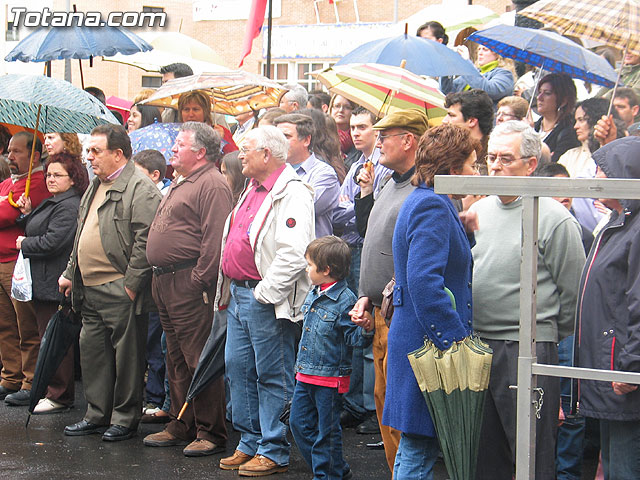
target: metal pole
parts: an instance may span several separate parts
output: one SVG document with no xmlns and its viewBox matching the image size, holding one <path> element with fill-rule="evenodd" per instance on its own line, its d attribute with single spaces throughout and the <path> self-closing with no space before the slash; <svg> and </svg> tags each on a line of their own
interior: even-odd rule
<svg viewBox="0 0 640 480">
<path fill-rule="evenodd" d="M 535 478 L 535 445 L 536 433 L 535 426 L 536 418 L 533 407 L 537 377 L 532 374 L 531 365 L 536 362 L 535 336 L 536 332 L 536 295 L 537 273 L 538 231 L 538 215 L 539 197 L 525 196 L 522 199 L 522 249 L 521 272 L 520 301 L 520 318 L 517 396 L 517 408 L 516 429 L 517 433 L 516 450 L 516 480 L 526 480 Z"/>
<path fill-rule="evenodd" d="M 71 83 L 72 81 L 71 60 L 72 59 L 65 59 L 64 62 L 64 79 L 69 82 Z M 70 2 L 70 0 L 66 0 L 66 11 L 69 12 L 71 7 Z"/>
<path fill-rule="evenodd" d="M 268 0 L 268 22 L 267 43 L 267 47 L 266 70 L 266 77 L 271 79 L 271 43 L 272 21 L 272 0 Z"/>
</svg>

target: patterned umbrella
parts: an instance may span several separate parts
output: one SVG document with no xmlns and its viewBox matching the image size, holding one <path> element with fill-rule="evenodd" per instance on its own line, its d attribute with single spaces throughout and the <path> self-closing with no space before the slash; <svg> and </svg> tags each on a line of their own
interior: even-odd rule
<svg viewBox="0 0 640 480">
<path fill-rule="evenodd" d="M 556 33 L 543 30 L 504 25 L 498 25 L 487 29 L 476 32 L 469 36 L 468 40 L 481 44 L 504 57 L 539 67 L 550 72 L 565 73 L 574 78 L 578 78 L 588 82 L 613 88 L 617 75 L 615 71 L 605 59 L 574 42 Z"/>
<path fill-rule="evenodd" d="M 444 107 L 444 95 L 428 81 L 400 67 L 378 64 L 353 64 L 332 67 L 322 71 L 314 73 L 319 81 L 333 93 L 339 94 L 365 107 L 380 117 L 398 110 L 417 108 L 424 111 L 428 116 L 430 125 L 438 125 L 446 114 Z"/>
<path fill-rule="evenodd" d="M 117 120 L 106 107 L 93 96 L 65 81 L 42 76 L 10 74 L 0 77 L 0 122 L 31 128 L 44 132 L 90 133 L 93 128 L 99 125 L 108 123 L 119 124 Z M 41 111 L 39 126 L 36 121 L 39 106 Z"/>
<path fill-rule="evenodd" d="M 143 150 L 150 149 L 157 150 L 164 156 L 168 165 L 173 155 L 171 150 L 174 144 L 179 131 L 180 124 L 176 123 L 154 123 L 145 127 L 132 131 L 129 135 L 132 146 L 132 153 L 135 154 Z"/>
<path fill-rule="evenodd" d="M 640 38 L 637 34 L 640 30 L 640 3 L 636 0 L 541 0 L 520 11 L 520 15 L 539 21 L 555 29 L 560 33 L 590 39 L 623 50 L 627 48 L 632 52 L 640 55 Z"/>
<path fill-rule="evenodd" d="M 280 98 L 287 90 L 279 84 L 259 75 L 249 73 L 239 70 L 233 70 L 226 72 L 206 73 L 170 80 L 157 90 L 155 94 L 141 103 L 164 107 L 177 108 L 179 98 L 181 94 L 192 91 L 200 90 L 210 95 L 213 106 L 213 111 L 234 116 L 256 110 L 279 105 Z"/>
</svg>

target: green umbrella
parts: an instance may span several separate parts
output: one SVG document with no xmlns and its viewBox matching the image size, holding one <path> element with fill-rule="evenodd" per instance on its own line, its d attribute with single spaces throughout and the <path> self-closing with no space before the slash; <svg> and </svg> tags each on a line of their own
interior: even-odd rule
<svg viewBox="0 0 640 480">
<path fill-rule="evenodd" d="M 427 337 L 422 347 L 407 355 L 420 389 L 423 393 L 433 421 L 446 466 L 452 480 L 467 480 L 475 477 L 475 473 L 484 406 L 485 394 L 488 387 L 493 351 L 476 336 L 470 336 L 456 343 L 446 350 L 440 351 Z M 451 292 L 446 289 L 451 298 L 454 309 L 455 301 Z"/>
</svg>

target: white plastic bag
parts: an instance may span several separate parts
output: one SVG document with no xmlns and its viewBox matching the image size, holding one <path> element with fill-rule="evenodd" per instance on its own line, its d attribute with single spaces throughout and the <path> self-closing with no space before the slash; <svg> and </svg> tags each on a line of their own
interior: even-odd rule
<svg viewBox="0 0 640 480">
<path fill-rule="evenodd" d="M 30 266 L 30 262 L 28 258 L 24 258 L 21 249 L 14 268 L 12 277 L 11 296 L 15 299 L 22 302 L 27 302 L 32 300 L 32 282 Z"/>
</svg>

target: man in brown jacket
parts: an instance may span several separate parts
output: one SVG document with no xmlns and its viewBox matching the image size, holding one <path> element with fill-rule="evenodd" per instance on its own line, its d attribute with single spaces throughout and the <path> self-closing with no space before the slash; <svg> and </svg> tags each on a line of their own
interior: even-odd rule
<svg viewBox="0 0 640 480">
<path fill-rule="evenodd" d="M 187 456 L 204 456 L 225 450 L 227 436 L 225 422 L 225 390 L 222 376 L 212 382 L 192 401 L 179 422 L 175 419 L 183 404 L 202 350 L 211 330 L 213 318 L 213 303 L 216 288 L 224 223 L 232 207 L 232 194 L 224 178 L 214 164 L 220 157 L 220 136 L 207 124 L 196 122 L 187 122 L 182 125 L 173 149 L 172 166 L 178 175 L 161 204 L 151 227 L 147 249 L 147 257 L 153 268 L 152 288 L 167 342 L 167 368 L 171 398 L 171 421 L 164 431 L 146 436 L 143 443 L 148 446 L 163 447 L 190 443 L 182 452 Z"/>
<path fill-rule="evenodd" d="M 147 329 L 147 312 L 154 306 L 149 293 L 151 270 L 145 255 L 148 231 L 161 197 L 159 190 L 130 160 L 132 151 L 129 137 L 122 126 L 109 124 L 96 127 L 91 133 L 88 156 L 96 176 L 90 184 L 81 201 L 78 216 L 78 227 L 68 267 L 59 280 L 59 290 L 67 296 L 71 295 L 74 310 L 81 313 L 83 326 L 80 338 L 80 349 L 85 395 L 88 405 L 84 419 L 73 425 L 65 426 L 64 435 L 75 436 L 104 432 L 102 439 L 106 441 L 118 441 L 130 438 L 135 434 L 141 415 Z"/>
</svg>

